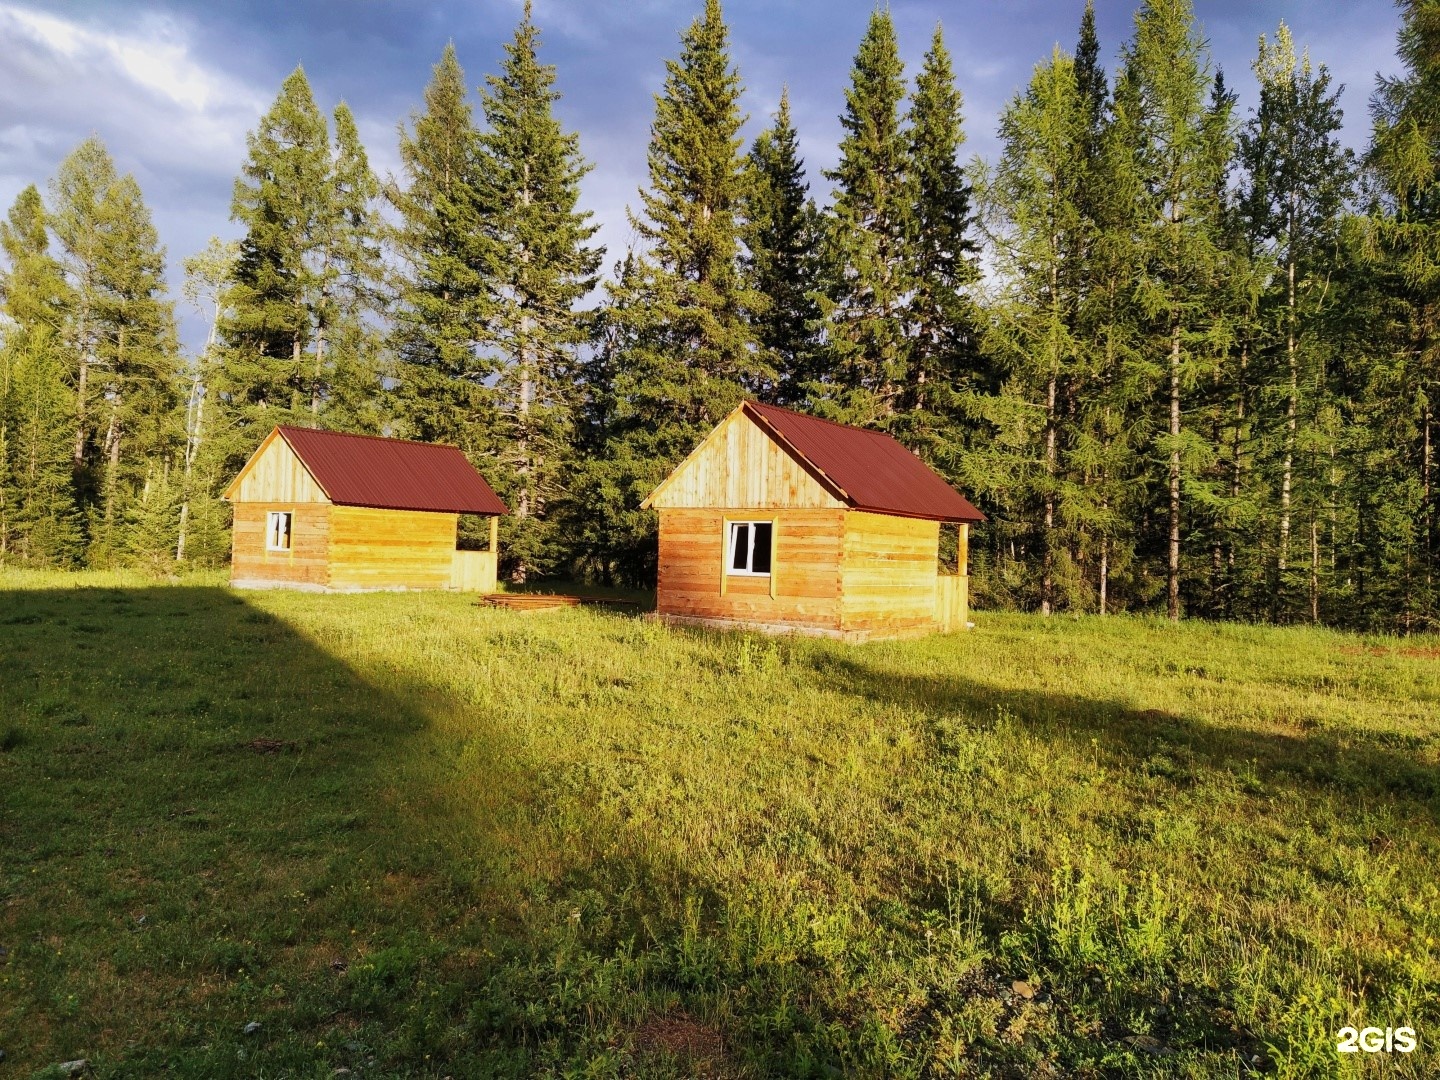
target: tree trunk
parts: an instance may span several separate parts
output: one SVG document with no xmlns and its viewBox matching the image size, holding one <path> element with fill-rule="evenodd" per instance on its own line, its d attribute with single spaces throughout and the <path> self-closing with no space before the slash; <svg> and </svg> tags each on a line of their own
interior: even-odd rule
<svg viewBox="0 0 1440 1080">
<path fill-rule="evenodd" d="M 1047 384 L 1045 441 L 1047 483 L 1044 499 L 1044 543 L 1042 560 L 1041 613 L 1047 616 L 1053 612 L 1053 586 L 1054 544 L 1053 535 L 1055 511 L 1054 483 L 1057 469 L 1056 456 L 1056 427 L 1055 416 L 1056 394 L 1056 377 L 1052 374 Z"/>
<path fill-rule="evenodd" d="M 1181 454 L 1178 440 L 1181 432 L 1181 383 L 1180 378 L 1181 344 L 1179 321 L 1172 321 L 1171 329 L 1169 407 L 1169 433 L 1173 442 L 1169 466 L 1168 557 L 1167 564 L 1167 615 L 1173 622 L 1180 619 L 1179 587 L 1181 531 Z"/>
<path fill-rule="evenodd" d="M 1286 411 L 1286 423 L 1280 499 L 1280 531 L 1277 567 L 1282 579 L 1278 586 L 1283 590 L 1283 576 L 1288 568 L 1289 545 L 1291 528 L 1291 506 L 1293 459 L 1297 429 L 1298 393 L 1298 363 L 1295 330 L 1295 264 L 1292 258 L 1288 264 L 1288 300 L 1286 352 L 1289 378 Z"/>
</svg>

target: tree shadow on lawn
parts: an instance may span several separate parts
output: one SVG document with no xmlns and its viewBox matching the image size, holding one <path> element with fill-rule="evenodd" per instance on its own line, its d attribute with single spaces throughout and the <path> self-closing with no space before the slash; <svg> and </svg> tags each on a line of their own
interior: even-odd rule
<svg viewBox="0 0 1440 1080">
<path fill-rule="evenodd" d="M 534 1032 L 501 1015 L 475 1024 L 475 1002 L 499 981 L 525 986 L 516 973 L 554 963 L 553 941 L 534 936 L 525 908 L 544 902 L 546 883 L 514 856 L 535 819 L 538 793 L 522 748 L 480 706 L 464 714 L 466 773 L 488 778 L 490 820 L 459 820 L 443 789 L 459 748 L 432 735 L 433 689 L 375 684 L 276 617 L 225 589 L 178 587 L 144 589 L 83 588 L 0 592 L 0 1048 L 22 1073 L 86 1056 L 106 1075 L 329 1075 L 334 1068 L 376 1068 L 412 1075 L 533 1073 Z"/>
<path fill-rule="evenodd" d="M 1440 821 L 1440 769 L 1417 759 L 1417 752 L 1436 739 L 1356 729 L 1340 732 L 1322 729 L 1294 735 L 1206 723 L 1203 719 L 1155 709 L 1137 709 L 1121 701 L 1034 690 L 1005 689 L 960 676 L 915 675 L 888 671 L 861 658 L 826 652 L 816 654 L 812 664 L 819 675 L 840 691 L 913 710 L 939 721 L 960 712 L 972 719 L 993 718 L 1003 712 L 1015 718 L 1024 729 L 1075 744 L 1078 750 L 1097 743 L 1121 766 L 1173 772 L 1181 784 L 1201 770 L 1229 773 L 1251 783 L 1282 785 L 1336 799 L 1360 795 L 1388 799 L 1425 811 Z"/>
</svg>

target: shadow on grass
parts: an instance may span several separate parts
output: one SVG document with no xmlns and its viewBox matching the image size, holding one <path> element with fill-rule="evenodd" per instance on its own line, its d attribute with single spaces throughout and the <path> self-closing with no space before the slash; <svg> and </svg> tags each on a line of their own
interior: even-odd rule
<svg viewBox="0 0 1440 1080">
<path fill-rule="evenodd" d="M 1408 802 L 1440 817 L 1440 777 L 1434 767 L 1416 760 L 1414 752 L 1429 740 L 1393 733 L 1347 730 L 1342 736 L 1322 729 L 1295 736 L 1206 723 L 1203 719 L 1155 709 L 1136 709 L 1120 701 L 1035 690 L 1000 688 L 964 677 L 899 674 L 852 657 L 829 652 L 817 654 L 812 664 L 818 675 L 843 692 L 906 708 L 938 720 L 963 712 L 973 719 L 1008 715 L 1026 730 L 1087 746 L 1093 741 L 1124 766 L 1162 773 L 1179 785 L 1192 781 L 1200 770 L 1229 772 L 1249 785 L 1284 784 L 1335 797 L 1362 795 Z"/>
<path fill-rule="evenodd" d="M 543 963 L 550 943 L 528 940 L 521 907 L 537 894 L 513 859 L 514 838 L 527 827 L 534 799 L 522 749 L 478 707 L 465 717 L 467 768 L 488 778 L 494 819 L 460 823 L 429 781 L 446 773 L 448 749 L 428 736 L 430 691 L 380 688 L 269 613 L 224 589 L 172 587 L 149 589 L 81 588 L 0 593 L 0 1048 L 22 1075 L 63 1060 L 89 1057 L 106 1076 L 327 1075 L 341 1067 L 405 1074 L 531 1075 L 533 1045 L 506 1037 L 508 1014 L 477 1026 L 472 1005 L 503 971 Z"/>
</svg>

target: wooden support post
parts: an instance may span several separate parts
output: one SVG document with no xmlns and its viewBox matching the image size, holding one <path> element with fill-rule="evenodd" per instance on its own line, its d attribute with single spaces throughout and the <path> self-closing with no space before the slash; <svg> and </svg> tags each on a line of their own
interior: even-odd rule
<svg viewBox="0 0 1440 1080">
<path fill-rule="evenodd" d="M 498 516 L 491 515 L 490 520 L 489 551 L 492 553 L 498 553 Z"/>
<path fill-rule="evenodd" d="M 962 576 L 968 576 L 968 523 L 959 523 L 959 538 L 957 552 L 957 575 Z"/>
</svg>

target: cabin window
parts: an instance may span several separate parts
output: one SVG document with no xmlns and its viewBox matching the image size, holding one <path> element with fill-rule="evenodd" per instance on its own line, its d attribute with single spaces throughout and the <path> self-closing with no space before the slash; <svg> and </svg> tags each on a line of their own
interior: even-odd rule
<svg viewBox="0 0 1440 1080">
<path fill-rule="evenodd" d="M 729 547 L 727 572 L 736 575 L 769 575 L 771 571 L 771 558 L 774 522 L 768 521 L 733 522 L 729 522 Z"/>
<path fill-rule="evenodd" d="M 289 551 L 291 547 L 293 514 L 289 512 L 269 512 L 267 518 L 267 550 L 274 551 Z"/>
</svg>

